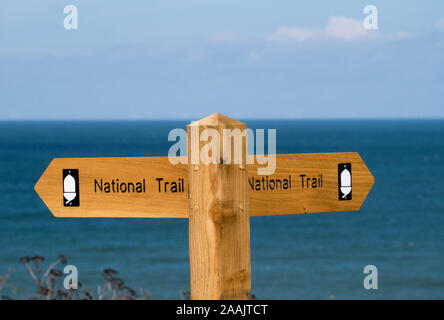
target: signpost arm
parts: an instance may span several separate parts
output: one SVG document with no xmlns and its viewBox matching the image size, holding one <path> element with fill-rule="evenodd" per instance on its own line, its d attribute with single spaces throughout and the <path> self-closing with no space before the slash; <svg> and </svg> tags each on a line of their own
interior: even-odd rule
<svg viewBox="0 0 444 320">
<path fill-rule="evenodd" d="M 246 163 L 246 137 L 241 138 L 241 162 L 234 163 L 236 150 L 236 145 L 232 139 L 224 139 L 224 129 L 240 129 L 242 133 L 246 128 L 245 124 L 219 114 L 214 114 L 187 126 L 188 138 L 188 166 L 189 188 L 189 204 L 190 208 L 189 223 L 190 270 L 191 290 L 191 299 L 248 299 L 251 295 L 250 239 L 249 226 L 248 174 Z M 208 152 L 208 147 L 213 141 L 221 153 L 214 156 L 213 151 Z M 202 156 L 217 159 L 217 163 L 203 163 Z M 227 146 L 231 146 L 230 164 L 226 164 L 228 157 Z M 200 139 L 201 135 L 209 139 L 205 139 Z M 212 135 L 218 132 L 218 137 Z"/>
</svg>

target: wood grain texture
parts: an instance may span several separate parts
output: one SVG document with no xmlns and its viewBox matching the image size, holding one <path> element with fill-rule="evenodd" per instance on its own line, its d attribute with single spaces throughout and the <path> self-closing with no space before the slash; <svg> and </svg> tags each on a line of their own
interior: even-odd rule
<svg viewBox="0 0 444 320">
<path fill-rule="evenodd" d="M 275 174 L 268 176 L 270 180 L 291 176 L 292 184 L 291 189 L 283 190 L 268 190 L 254 191 L 249 184 L 250 208 L 250 216 L 257 216 L 292 214 L 322 212 L 355 211 L 359 210 L 373 185 L 374 178 L 357 152 L 348 153 L 291 154 L 277 154 Z M 352 179 L 352 200 L 340 201 L 338 195 L 338 163 L 351 163 Z M 316 177 L 322 174 L 322 187 L 312 188 L 302 188 L 300 174 L 304 174 L 308 177 Z M 252 163 L 249 167 L 249 182 L 257 171 L 257 165 Z"/>
<path fill-rule="evenodd" d="M 246 157 L 243 155 L 241 164 L 189 164 L 190 204 L 189 229 L 190 263 L 191 299 L 249 299 L 251 292 L 250 243 L 248 198 Z M 202 145 L 207 144 L 196 139 L 203 130 L 210 128 L 217 130 L 222 138 L 223 129 L 229 129 L 238 128 L 242 130 L 246 128 L 245 124 L 219 114 L 215 114 L 187 126 L 188 136 L 189 163 L 191 163 L 191 157 L 201 150 Z M 223 139 L 219 139 L 220 147 L 223 151 Z M 199 134 L 194 137 L 193 130 Z"/>
<path fill-rule="evenodd" d="M 187 164 L 172 165 L 166 157 L 151 157 L 149 158 L 80 158 L 54 159 L 36 185 L 35 189 L 44 202 L 56 217 L 129 217 L 162 218 L 189 218 L 188 199 L 188 180 Z M 250 216 L 256 216 L 343 211 L 359 211 L 375 180 L 358 153 L 350 153 L 290 154 L 277 155 L 277 169 L 273 175 L 268 176 L 269 180 L 292 176 L 292 188 L 287 190 L 253 190 L 250 185 L 252 178 L 262 178 L 256 174 L 258 165 L 248 164 L 248 184 L 250 203 Z M 125 181 L 147 179 L 147 194 L 94 194 L 94 178 L 110 179 L 115 178 Z M 76 208 L 63 207 L 62 196 L 63 189 L 62 180 L 62 169 L 75 168 L 79 169 L 81 206 Z M 352 164 L 352 201 L 338 201 L 338 178 L 337 165 L 344 162 Z M 155 177 L 162 177 L 166 180 L 173 180 L 179 177 L 184 179 L 184 193 L 166 194 L 157 192 Z M 301 189 L 300 173 L 311 177 L 322 173 L 323 187 L 314 189 Z"/>
<path fill-rule="evenodd" d="M 169 162 L 167 157 L 146 157 L 134 158 L 69 158 L 65 159 L 59 158 L 52 161 L 35 186 L 35 190 L 55 217 L 119 217 L 124 218 L 128 217 L 175 218 L 188 218 L 187 198 L 188 190 L 186 165 L 173 165 Z M 146 180 L 146 193 L 113 193 L 95 192 L 95 179 L 106 181 L 117 179 L 122 182 Z M 79 169 L 79 175 L 80 207 L 65 207 L 63 203 L 63 180 L 62 169 Z M 175 181 L 179 178 L 184 179 L 184 192 L 173 193 L 169 192 L 158 192 L 158 182 L 155 178 L 162 178 L 166 181 Z"/>
</svg>

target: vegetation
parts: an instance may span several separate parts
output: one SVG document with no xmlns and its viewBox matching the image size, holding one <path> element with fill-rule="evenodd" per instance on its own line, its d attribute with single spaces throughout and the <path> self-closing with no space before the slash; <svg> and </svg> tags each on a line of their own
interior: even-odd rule
<svg viewBox="0 0 444 320">
<path fill-rule="evenodd" d="M 60 254 L 56 260 L 49 264 L 45 271 L 44 264 L 45 258 L 41 256 L 29 256 L 21 257 L 19 262 L 25 266 L 36 286 L 36 293 L 28 298 L 38 300 L 106 300 L 110 299 L 121 300 L 150 299 L 150 292 L 141 288 L 138 293 L 133 289 L 126 285 L 124 281 L 117 277 L 119 271 L 109 268 L 104 269 L 102 273 L 102 277 L 104 281 L 103 285 L 97 287 L 96 291 L 85 288 L 81 282 L 78 282 L 78 289 L 65 289 L 63 285 L 63 272 L 56 267 L 67 264 L 67 260 L 65 256 Z M 2 290 L 8 286 L 15 292 L 14 287 L 8 284 L 12 270 L 10 269 L 6 275 L 0 277 L 0 291 L 1 299 L 6 300 L 12 299 L 10 296 L 2 295 Z M 189 298 L 189 292 L 182 292 L 182 299 Z"/>
<path fill-rule="evenodd" d="M 49 264 L 45 271 L 44 264 L 46 259 L 42 256 L 25 256 L 20 258 L 19 261 L 27 270 L 36 286 L 36 293 L 27 298 L 34 300 L 150 300 L 150 291 L 143 289 L 139 289 L 139 293 L 125 284 L 123 280 L 117 277 L 119 271 L 109 268 L 104 269 L 102 273 L 102 277 L 104 281 L 103 285 L 97 287 L 97 290 L 86 289 L 80 281 L 77 289 L 66 289 L 63 285 L 63 279 L 65 274 L 56 267 L 68 264 L 65 256 L 60 254 L 56 260 Z M 9 287 L 11 292 L 15 295 L 15 288 L 8 283 L 12 270 L 11 268 L 6 275 L 0 277 L 0 298 L 3 300 L 10 300 L 14 298 L 2 293 L 4 288 Z M 186 300 L 190 299 L 190 291 L 181 291 L 181 299 Z M 256 298 L 253 294 L 250 299 L 255 300 Z"/>
</svg>

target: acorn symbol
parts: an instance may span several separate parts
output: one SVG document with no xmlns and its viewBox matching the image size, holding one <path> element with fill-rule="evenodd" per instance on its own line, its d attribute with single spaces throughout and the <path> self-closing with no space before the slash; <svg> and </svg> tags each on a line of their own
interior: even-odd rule
<svg viewBox="0 0 444 320">
<path fill-rule="evenodd" d="M 342 197 L 344 200 L 351 191 L 351 175 L 350 171 L 346 168 L 341 172 L 340 177 L 340 189 L 343 195 L 342 196 Z"/>
<path fill-rule="evenodd" d="M 74 178 L 71 174 L 68 174 L 65 178 L 63 182 L 64 190 L 64 197 L 66 201 L 67 199 L 66 204 L 67 204 L 76 198 L 77 195 L 76 190 L 76 182 Z"/>
</svg>

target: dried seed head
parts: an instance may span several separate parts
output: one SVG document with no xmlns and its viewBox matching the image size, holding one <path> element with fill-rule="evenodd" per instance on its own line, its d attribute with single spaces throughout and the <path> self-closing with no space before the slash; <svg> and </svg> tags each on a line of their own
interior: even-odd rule
<svg viewBox="0 0 444 320">
<path fill-rule="evenodd" d="M 41 256 L 34 256 L 30 259 L 36 262 L 40 262 L 45 260 L 45 258 Z"/>
<path fill-rule="evenodd" d="M 119 273 L 115 270 L 110 268 L 106 268 L 105 270 L 104 268 L 104 273 L 108 275 L 116 274 Z"/>
<path fill-rule="evenodd" d="M 58 258 L 59 260 L 62 264 L 66 264 L 67 262 L 67 260 L 64 255 L 60 254 L 59 254 Z"/>
<path fill-rule="evenodd" d="M 61 277 L 63 274 L 60 270 L 56 269 L 52 269 L 50 272 L 51 275 L 55 277 Z"/>
<path fill-rule="evenodd" d="M 27 264 L 25 263 L 29 263 L 30 259 L 30 258 L 29 256 L 25 256 L 20 258 L 20 263 Z"/>
</svg>

